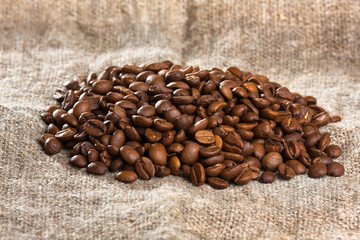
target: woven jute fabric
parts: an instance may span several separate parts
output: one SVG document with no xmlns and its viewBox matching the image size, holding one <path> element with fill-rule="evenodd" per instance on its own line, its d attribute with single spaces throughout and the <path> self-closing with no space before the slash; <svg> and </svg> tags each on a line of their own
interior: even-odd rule
<svg viewBox="0 0 360 240">
<path fill-rule="evenodd" d="M 360 239 L 360 118 L 360 2 L 351 0 L 253 1 L 208 1 L 204 0 L 184 1 L 171 0 L 137 1 L 72 1 L 2 0 L 0 9 L 0 239 Z M 116 181 L 114 175 L 94 176 L 69 165 L 69 152 L 65 150 L 54 156 L 46 155 L 37 140 L 46 128 L 39 115 L 48 105 L 57 103 L 52 99 L 53 90 L 66 81 L 93 71 L 100 73 L 106 65 L 121 65 L 132 62 L 139 64 L 166 59 L 181 64 L 195 64 L 203 68 L 237 66 L 244 70 L 266 75 L 293 91 L 318 97 L 318 104 L 334 115 L 342 115 L 342 122 L 329 124 L 321 130 L 332 132 L 332 141 L 342 147 L 344 154 L 338 159 L 346 168 L 346 174 L 339 178 L 328 177 L 312 179 L 305 175 L 286 181 L 278 179 L 272 184 L 267 185 L 254 181 L 244 186 L 231 186 L 225 190 L 215 190 L 207 185 L 196 187 L 186 180 L 173 176 L 126 184 Z"/>
</svg>

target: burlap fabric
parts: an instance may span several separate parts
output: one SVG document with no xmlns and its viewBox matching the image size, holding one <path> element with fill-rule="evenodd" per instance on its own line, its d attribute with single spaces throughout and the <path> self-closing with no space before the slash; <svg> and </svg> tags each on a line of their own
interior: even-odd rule
<svg viewBox="0 0 360 240">
<path fill-rule="evenodd" d="M 0 239 L 302 239 L 360 239 L 360 164 L 359 159 L 360 125 L 359 121 L 360 107 L 359 93 L 360 85 L 360 2 L 351 0 L 335 1 L 265 1 L 164 1 L 62 1 L 4 0 L 0 5 L 0 233 Z M 340 123 L 329 124 L 323 131 L 332 131 L 332 140 L 343 148 L 343 154 L 338 160 L 346 166 L 346 174 L 340 178 L 327 177 L 315 180 L 304 176 L 297 176 L 291 181 L 276 180 L 271 186 L 254 181 L 245 186 L 232 186 L 225 190 L 215 190 L 206 185 L 197 188 L 179 177 L 156 178 L 150 181 L 138 181 L 127 186 L 115 180 L 113 174 L 97 177 L 71 167 L 68 162 L 68 150 L 52 157 L 45 155 L 37 140 L 46 128 L 39 116 L 46 106 L 55 103 L 52 97 L 53 90 L 67 80 L 94 71 L 100 72 L 108 64 L 120 65 L 131 62 L 140 63 L 168 59 L 181 64 L 198 64 L 203 68 L 212 66 L 225 67 L 235 65 L 242 69 L 266 75 L 295 91 L 317 97 L 319 104 L 333 115 L 340 114 L 343 119 Z"/>
</svg>

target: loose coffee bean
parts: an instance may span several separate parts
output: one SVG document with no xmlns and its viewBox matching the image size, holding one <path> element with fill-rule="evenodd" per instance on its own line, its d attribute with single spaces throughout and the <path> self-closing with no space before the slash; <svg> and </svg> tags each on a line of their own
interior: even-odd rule
<svg viewBox="0 0 360 240">
<path fill-rule="evenodd" d="M 149 149 L 149 157 L 155 164 L 160 165 L 166 165 L 167 161 L 167 153 L 165 148 L 162 144 L 156 143 L 153 143 Z"/>
<path fill-rule="evenodd" d="M 97 161 L 95 162 L 90 163 L 87 167 L 88 172 L 95 175 L 104 175 L 108 170 L 108 168 L 103 162 Z"/>
<path fill-rule="evenodd" d="M 140 159 L 140 154 L 133 148 L 128 146 L 124 146 L 120 148 L 120 154 L 123 160 L 125 160 L 128 164 L 133 165 L 134 165 L 136 161 Z"/>
<path fill-rule="evenodd" d="M 49 133 L 45 133 L 43 134 L 42 134 L 41 138 L 39 140 L 40 144 L 44 145 L 46 140 L 51 137 L 54 137 L 54 134 Z"/>
<path fill-rule="evenodd" d="M 309 177 L 314 178 L 319 178 L 325 176 L 327 172 L 327 168 L 326 165 L 320 162 L 319 162 L 312 164 L 309 169 L 308 173 Z"/>
<path fill-rule="evenodd" d="M 216 189 L 226 189 L 228 186 L 228 181 L 225 180 L 217 177 L 210 177 L 207 179 L 207 183 L 212 187 Z"/>
<path fill-rule="evenodd" d="M 126 183 L 130 183 L 136 181 L 138 178 L 137 174 L 133 171 L 129 170 L 124 170 L 116 174 L 116 179 L 122 182 Z"/>
<path fill-rule="evenodd" d="M 154 177 L 155 175 L 155 168 L 153 163 L 149 158 L 145 157 L 141 157 L 140 159 L 135 162 L 135 167 L 136 171 L 141 178 L 147 180 L 148 180 Z"/>
<path fill-rule="evenodd" d="M 106 132 L 106 128 L 105 124 L 101 121 L 96 119 L 89 119 L 84 125 L 84 131 L 91 136 L 95 137 L 99 137 L 103 136 Z"/>
<path fill-rule="evenodd" d="M 285 180 L 289 180 L 295 176 L 295 172 L 292 168 L 287 165 L 283 163 L 281 163 L 278 168 L 279 177 L 285 179 Z"/>
<path fill-rule="evenodd" d="M 48 138 L 47 138 L 44 144 L 44 148 L 47 154 L 52 155 L 53 155 L 60 152 L 62 147 L 62 145 L 60 141 L 56 138 L 54 137 L 50 137 Z"/>
<path fill-rule="evenodd" d="M 203 166 L 199 163 L 195 163 L 191 169 L 190 173 L 190 177 L 191 181 L 195 186 L 199 186 L 203 184 L 204 183 L 206 179 L 205 170 Z"/>
<path fill-rule="evenodd" d="M 193 165 L 197 161 L 199 157 L 200 145 L 194 142 L 189 141 L 185 146 L 181 154 L 180 161 L 181 159 L 182 164 L 191 165 Z"/>
<path fill-rule="evenodd" d="M 218 163 L 216 164 L 206 168 L 206 175 L 210 177 L 214 177 L 219 175 L 225 168 L 225 165 L 222 163 Z"/>
<path fill-rule="evenodd" d="M 73 166 L 80 167 L 86 167 L 88 163 L 87 164 L 87 160 L 84 156 L 80 155 L 73 155 L 75 156 L 71 157 L 70 162 Z"/>
<path fill-rule="evenodd" d="M 242 168 L 241 170 L 235 179 L 233 180 L 235 184 L 242 185 L 244 185 L 248 183 L 252 180 L 253 174 L 253 173 L 250 169 L 246 168 Z"/>
<path fill-rule="evenodd" d="M 306 167 L 300 162 L 296 160 L 288 160 L 286 163 L 287 166 L 291 167 L 294 171 L 296 175 L 302 174 L 306 173 Z"/>
<path fill-rule="evenodd" d="M 342 151 L 340 147 L 336 145 L 329 145 L 329 146 L 325 148 L 325 152 L 327 155 L 328 156 L 332 158 L 335 158 L 339 157 L 342 153 Z"/>
<path fill-rule="evenodd" d="M 264 171 L 261 175 L 260 178 L 260 182 L 263 183 L 271 183 L 275 181 L 275 176 L 272 172 L 268 171 Z"/>
<path fill-rule="evenodd" d="M 277 152 L 271 152 L 267 154 L 266 154 L 262 160 L 261 164 L 264 169 L 264 170 L 274 172 L 278 169 L 279 165 L 283 162 L 283 159 L 281 155 Z"/>
<path fill-rule="evenodd" d="M 176 156 L 174 156 L 170 158 L 168 162 L 168 166 L 170 169 L 172 174 L 175 175 L 180 175 L 181 171 L 181 164 L 179 158 Z"/>
<path fill-rule="evenodd" d="M 332 163 L 327 166 L 327 174 L 335 177 L 339 177 L 343 175 L 345 170 L 344 169 L 343 165 L 339 163 L 335 162 Z"/>
</svg>

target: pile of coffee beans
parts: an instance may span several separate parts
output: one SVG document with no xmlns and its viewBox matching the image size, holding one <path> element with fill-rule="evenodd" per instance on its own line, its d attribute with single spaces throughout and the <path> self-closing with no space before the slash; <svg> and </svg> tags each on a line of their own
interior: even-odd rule
<svg viewBox="0 0 360 240">
<path fill-rule="evenodd" d="M 230 182 L 241 186 L 257 178 L 262 183 L 272 183 L 278 177 L 289 181 L 296 175 L 307 173 L 310 178 L 318 178 L 328 175 L 337 177 L 344 174 L 344 166 L 332 160 L 341 155 L 342 151 L 340 147 L 331 143 L 330 132 L 320 133 L 319 128 L 329 123 L 342 120 L 339 116 L 331 116 L 322 108 L 318 106 L 315 98 L 291 92 L 286 88 L 262 75 L 252 74 L 233 66 L 224 71 L 218 68 L 207 70 L 200 70 L 198 66 L 180 66 L 168 61 L 164 61 L 137 66 L 130 64 L 120 67 L 111 65 L 98 75 L 93 73 L 65 83 L 55 91 L 54 98 L 61 104 L 48 106 L 41 117 L 48 126 L 40 141 L 46 152 L 51 155 L 60 152 L 63 147 L 70 149 L 70 163 L 76 167 L 85 168 L 91 174 L 102 175 L 109 171 L 116 172 L 116 179 L 126 183 L 135 182 L 138 178 L 149 180 L 156 176 L 165 177 L 171 174 L 187 178 L 198 187 L 206 182 L 211 186 L 218 189 L 227 188 Z"/>
</svg>

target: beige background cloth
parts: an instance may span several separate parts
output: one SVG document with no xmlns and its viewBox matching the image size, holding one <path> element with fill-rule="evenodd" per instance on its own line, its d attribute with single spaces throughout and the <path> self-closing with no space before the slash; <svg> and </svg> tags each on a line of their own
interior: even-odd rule
<svg viewBox="0 0 360 240">
<path fill-rule="evenodd" d="M 351 0 L 253 1 L 207 1 L 203 0 L 183 1 L 110 1 L 64 1 L 2 0 L 0 11 L 0 239 L 272 239 L 360 239 L 360 163 L 359 159 L 360 125 L 359 119 L 360 109 L 360 2 Z M 129 185 L 116 181 L 113 174 L 97 177 L 69 166 L 68 150 L 51 157 L 46 155 L 37 141 L 46 127 L 39 116 L 46 106 L 55 103 L 52 97 L 53 90 L 65 81 L 93 71 L 100 72 L 107 64 L 120 65 L 131 62 L 138 64 L 166 59 L 182 64 L 197 64 L 204 68 L 215 66 L 225 68 L 234 64 L 242 69 L 266 75 L 293 91 L 318 97 L 318 103 L 333 115 L 342 115 L 343 121 L 329 125 L 322 130 L 332 132 L 332 140 L 343 148 L 343 154 L 338 160 L 346 167 L 346 174 L 340 178 L 325 177 L 321 179 L 311 179 L 306 176 L 297 176 L 290 181 L 277 180 L 269 186 L 254 181 L 245 186 L 232 186 L 225 190 L 215 190 L 207 185 L 195 187 L 182 178 L 171 176 L 164 179 L 157 178 L 150 181 L 138 181 Z"/>
</svg>

